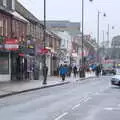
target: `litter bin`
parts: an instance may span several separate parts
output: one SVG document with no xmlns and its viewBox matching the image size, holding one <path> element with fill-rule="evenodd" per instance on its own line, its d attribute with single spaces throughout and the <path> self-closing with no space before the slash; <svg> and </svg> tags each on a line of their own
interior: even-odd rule
<svg viewBox="0 0 120 120">
<path fill-rule="evenodd" d="M 85 77 L 85 73 L 84 69 L 79 69 L 79 76 L 80 78 L 84 78 Z"/>
<path fill-rule="evenodd" d="M 39 74 L 40 70 L 39 69 L 35 69 L 33 75 L 34 73 L 34 80 L 39 80 Z"/>
</svg>

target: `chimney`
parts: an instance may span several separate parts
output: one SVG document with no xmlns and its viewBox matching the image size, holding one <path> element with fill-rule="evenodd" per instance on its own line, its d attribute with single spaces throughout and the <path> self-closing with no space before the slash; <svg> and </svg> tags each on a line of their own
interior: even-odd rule
<svg viewBox="0 0 120 120">
<path fill-rule="evenodd" d="M 3 0 L 3 6 L 6 7 L 7 7 L 7 0 Z"/>
<path fill-rule="evenodd" d="M 15 1 L 17 0 L 12 0 L 12 10 L 15 10 Z"/>
<path fill-rule="evenodd" d="M 4 6 L 10 10 L 15 10 L 15 1 L 17 0 L 3 0 L 3 6 Z"/>
</svg>

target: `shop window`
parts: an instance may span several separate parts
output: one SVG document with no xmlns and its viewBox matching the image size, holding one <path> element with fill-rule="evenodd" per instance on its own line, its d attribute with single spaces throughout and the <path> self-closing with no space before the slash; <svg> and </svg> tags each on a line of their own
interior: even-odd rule
<svg viewBox="0 0 120 120">
<path fill-rule="evenodd" d="M 0 53 L 0 74 L 9 74 L 9 54 L 7 53 Z"/>
<path fill-rule="evenodd" d="M 3 35 L 3 20 L 1 18 L 0 23 L 0 35 Z"/>
</svg>

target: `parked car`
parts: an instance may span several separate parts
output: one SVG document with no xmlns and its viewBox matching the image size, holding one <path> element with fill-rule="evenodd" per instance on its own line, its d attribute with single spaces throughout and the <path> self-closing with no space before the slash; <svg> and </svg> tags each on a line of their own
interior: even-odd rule
<svg viewBox="0 0 120 120">
<path fill-rule="evenodd" d="M 113 66 L 112 64 L 104 64 L 102 67 L 102 75 L 106 75 L 111 74 L 116 75 L 116 70 Z"/>
<path fill-rule="evenodd" d="M 111 84 L 114 85 L 120 86 L 120 75 L 116 75 L 114 76 L 113 76 L 111 80 Z"/>
</svg>

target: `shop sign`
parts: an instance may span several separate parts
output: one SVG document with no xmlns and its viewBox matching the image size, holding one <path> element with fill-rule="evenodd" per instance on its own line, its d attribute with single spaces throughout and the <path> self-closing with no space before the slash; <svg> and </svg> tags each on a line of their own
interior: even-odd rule
<svg viewBox="0 0 120 120">
<path fill-rule="evenodd" d="M 40 54 L 45 54 L 49 52 L 49 50 L 45 48 L 41 48 L 43 49 L 40 49 Z"/>
<path fill-rule="evenodd" d="M 19 53 L 19 56 L 24 57 L 26 55 L 23 53 Z"/>
<path fill-rule="evenodd" d="M 18 50 L 19 48 L 18 40 L 16 39 L 6 39 L 5 42 L 5 47 L 4 45 L 5 49 L 9 50 L 14 51 Z"/>
<path fill-rule="evenodd" d="M 5 44 L 18 44 L 19 43 L 17 39 L 14 39 L 10 38 L 12 39 L 6 38 L 5 40 Z"/>
</svg>

